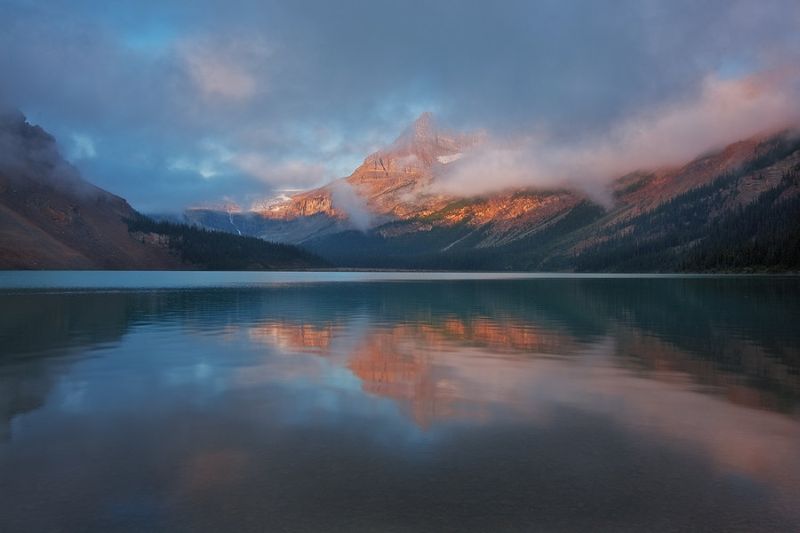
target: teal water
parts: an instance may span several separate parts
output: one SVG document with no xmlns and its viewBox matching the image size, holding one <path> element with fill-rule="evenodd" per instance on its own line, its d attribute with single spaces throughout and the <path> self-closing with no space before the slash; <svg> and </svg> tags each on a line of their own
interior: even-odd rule
<svg viewBox="0 0 800 533">
<path fill-rule="evenodd" d="M 0 531 L 632 531 L 798 531 L 800 523 L 800 277 L 577 276 L 397 273 L 0 272 Z"/>
</svg>

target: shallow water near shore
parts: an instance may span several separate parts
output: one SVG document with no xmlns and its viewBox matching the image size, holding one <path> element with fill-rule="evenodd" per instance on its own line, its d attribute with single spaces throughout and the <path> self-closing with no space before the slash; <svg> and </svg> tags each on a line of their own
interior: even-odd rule
<svg viewBox="0 0 800 533">
<path fill-rule="evenodd" d="M 675 530 L 800 531 L 800 278 L 747 276 L 626 276 L 353 272 L 249 273 L 163 272 L 4 272 L 0 280 L 0 531 L 498 531 Z"/>
</svg>

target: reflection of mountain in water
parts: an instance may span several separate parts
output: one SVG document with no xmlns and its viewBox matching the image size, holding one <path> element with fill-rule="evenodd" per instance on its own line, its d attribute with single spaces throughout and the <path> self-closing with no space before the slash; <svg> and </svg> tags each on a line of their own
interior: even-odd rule
<svg viewBox="0 0 800 533">
<path fill-rule="evenodd" d="M 454 371 L 459 358 L 477 350 L 510 360 L 550 355 L 574 356 L 611 337 L 616 347 L 609 351 L 622 364 L 652 378 L 669 380 L 680 374 L 737 403 L 781 411 L 793 411 L 800 393 L 800 344 L 794 326 L 800 314 L 797 279 L 551 279 L 524 281 L 375 283 L 302 285 L 255 289 L 135 292 L 18 293 L 1 295 L 0 329 L 4 365 L 25 365 L 24 380 L 8 372 L 1 373 L 3 420 L 40 406 L 57 376 L 73 359 L 64 356 L 89 353 L 86 348 L 117 342 L 132 326 L 173 323 L 191 332 L 246 328 L 252 341 L 264 342 L 283 352 L 338 353 L 337 362 L 361 379 L 365 391 L 401 401 L 423 426 L 458 409 L 456 398 L 465 378 Z M 351 343 L 335 347 L 339 336 L 357 337 Z M 355 331 L 351 324 L 354 315 L 367 321 Z"/>
<path fill-rule="evenodd" d="M 68 369 L 70 363 L 64 357 L 78 353 L 85 358 L 92 347 L 118 341 L 127 329 L 139 307 L 139 302 L 129 294 L 119 293 L 96 294 L 90 293 L 57 294 L 31 293 L 0 294 L 0 385 L 0 440 L 9 434 L 8 423 L 15 415 L 37 409 L 41 406 L 60 373 Z M 24 365 L 24 372 L 21 376 L 5 370 L 12 365 Z"/>
<path fill-rule="evenodd" d="M 467 319 L 446 316 L 429 324 L 400 324 L 386 328 L 377 328 L 366 335 L 348 357 L 347 367 L 363 382 L 363 389 L 370 393 L 391 398 L 408 407 L 412 417 L 422 427 L 428 427 L 438 420 L 454 417 L 480 417 L 488 398 L 470 382 L 476 377 L 464 374 L 465 365 L 458 365 L 467 357 L 479 355 L 488 366 L 495 357 L 505 358 L 485 376 L 509 367 L 509 360 L 549 354 L 574 353 L 580 346 L 575 340 L 555 330 L 544 330 L 513 319 L 498 321 L 485 316 Z"/>
<path fill-rule="evenodd" d="M 334 519 L 344 529 L 374 530 L 376 515 L 402 529 L 527 530 L 532 523 L 554 530 L 587 530 L 601 521 L 613 530 L 730 529 L 796 530 L 800 481 L 798 352 L 800 335 L 793 327 L 800 315 L 800 279 L 697 279 L 543 279 L 530 281 L 338 283 L 235 289 L 105 292 L 0 292 L 0 445 L 0 486 L 10 513 L 0 513 L 0 530 L 111 529 L 121 524 L 145 531 L 176 522 L 196 531 L 235 529 L 322 529 Z"/>
</svg>

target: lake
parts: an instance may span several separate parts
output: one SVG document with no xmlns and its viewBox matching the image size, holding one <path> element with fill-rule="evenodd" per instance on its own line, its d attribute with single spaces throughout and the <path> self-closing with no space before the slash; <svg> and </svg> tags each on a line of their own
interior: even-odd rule
<svg viewBox="0 0 800 533">
<path fill-rule="evenodd" d="M 800 522 L 800 277 L 606 276 L 399 273 L 5 272 L 0 273 L 0 531 L 550 531 L 799 531 Z"/>
</svg>

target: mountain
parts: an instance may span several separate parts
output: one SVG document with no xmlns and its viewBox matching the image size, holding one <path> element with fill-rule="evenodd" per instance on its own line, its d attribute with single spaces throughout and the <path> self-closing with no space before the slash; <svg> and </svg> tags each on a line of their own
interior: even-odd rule
<svg viewBox="0 0 800 533">
<path fill-rule="evenodd" d="M 257 239 L 234 236 L 226 233 L 202 231 L 183 225 L 156 224 L 134 210 L 125 200 L 87 182 L 59 154 L 55 139 L 41 128 L 28 123 L 21 112 L 0 112 L 0 269 L 99 269 L 264 268 L 304 268 L 325 265 L 317 256 L 291 246 L 270 243 Z"/>
<path fill-rule="evenodd" d="M 338 266 L 354 267 L 590 271 L 756 270 L 800 270 L 800 185 L 800 136 L 792 130 L 751 137 L 678 166 L 630 173 L 611 182 L 612 205 L 600 205 L 580 190 L 518 188 L 479 196 L 453 196 L 435 192 L 436 177 L 458 163 L 463 155 L 484 141 L 481 134 L 458 134 L 440 131 L 430 114 L 425 113 L 388 147 L 369 156 L 351 175 L 320 188 L 267 204 L 247 214 L 194 209 L 184 215 L 191 223 L 210 228 L 240 232 L 276 241 L 302 244 Z"/>
<path fill-rule="evenodd" d="M 109 268 L 177 268 L 181 262 L 163 249 L 140 242 L 130 236 L 124 220 L 137 214 L 126 201 L 81 179 L 77 171 L 61 158 L 54 138 L 41 128 L 27 123 L 24 116 L 18 112 L 0 113 L 0 268 L 53 268 L 76 269 Z"/>
<path fill-rule="evenodd" d="M 208 209 L 189 209 L 184 216 L 189 223 L 224 231 L 239 232 L 279 242 L 286 242 L 316 247 L 320 239 L 354 230 L 366 230 L 388 239 L 411 233 L 429 232 L 432 228 L 453 226 L 466 221 L 475 226 L 491 225 L 493 229 L 481 246 L 496 246 L 521 238 L 531 230 L 585 200 L 585 194 L 564 190 L 553 191 L 513 190 L 485 197 L 462 198 L 437 192 L 432 186 L 439 175 L 458 163 L 464 154 L 483 142 L 485 136 L 479 132 L 463 134 L 443 131 L 436 125 L 431 113 L 424 113 L 388 147 L 372 154 L 349 176 L 317 189 L 296 194 L 287 199 L 266 203 L 247 213 Z"/>
<path fill-rule="evenodd" d="M 465 152 L 482 141 L 481 133 L 459 134 L 441 131 L 436 125 L 430 113 L 424 113 L 387 148 L 371 154 L 350 176 L 335 181 L 323 187 L 294 195 L 287 199 L 266 203 L 249 213 L 239 214 L 207 209 L 190 209 L 184 215 L 188 222 L 225 231 L 238 231 L 275 241 L 302 244 L 316 238 L 356 228 L 362 230 L 395 220 L 427 216 L 448 203 L 446 196 L 430 192 L 430 187 L 436 176 L 445 166 L 458 160 Z"/>
<path fill-rule="evenodd" d="M 309 268 L 332 265 L 345 267 L 585 271 L 657 271 L 800 270 L 800 133 L 791 130 L 751 137 L 675 167 L 633 172 L 611 182 L 612 204 L 600 205 L 581 190 L 517 188 L 478 196 L 457 196 L 440 192 L 435 186 L 439 177 L 485 141 L 481 133 L 461 134 L 440 130 L 429 113 L 423 114 L 391 145 L 368 156 L 351 175 L 314 190 L 264 204 L 247 213 L 225 210 L 189 210 L 183 218 L 191 224 L 152 220 L 136 212 L 125 200 L 87 182 L 59 155 L 55 139 L 39 127 L 29 124 L 20 112 L 0 113 L 0 268 L 129 269 L 164 269 L 187 268 L 242 269 Z"/>
<path fill-rule="evenodd" d="M 260 213 L 266 217 L 289 220 L 322 214 L 335 218 L 346 218 L 360 207 L 366 209 L 376 222 L 423 216 L 443 205 L 444 197 L 430 193 L 430 187 L 437 173 L 446 165 L 458 160 L 464 152 L 480 142 L 481 136 L 477 134 L 458 135 L 442 132 L 435 126 L 431 113 L 423 113 L 392 145 L 367 157 L 361 165 L 348 177 L 316 190 L 296 195 L 285 202 L 276 204 Z M 346 197 L 348 188 L 356 196 L 351 199 Z"/>
</svg>

